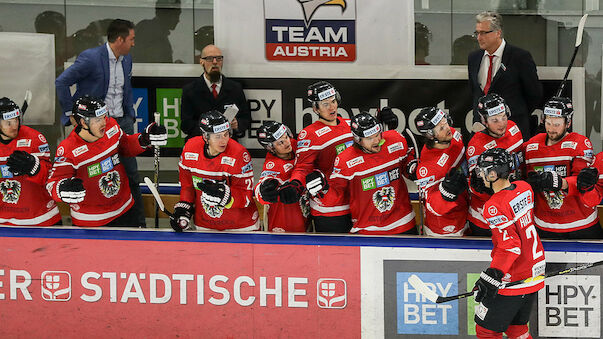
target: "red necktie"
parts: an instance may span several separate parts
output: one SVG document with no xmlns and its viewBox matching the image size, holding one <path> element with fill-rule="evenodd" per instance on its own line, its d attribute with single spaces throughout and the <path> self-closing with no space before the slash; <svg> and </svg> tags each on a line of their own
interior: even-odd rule
<svg viewBox="0 0 603 339">
<path fill-rule="evenodd" d="M 487 94 L 489 90 L 491 84 L 492 78 L 493 60 L 493 58 L 496 56 L 494 55 L 488 55 L 489 59 L 489 64 L 487 76 L 487 81 L 484 87 L 484 94 Z"/>
<path fill-rule="evenodd" d="M 217 99 L 218 93 L 216 90 L 216 86 L 218 85 L 215 84 L 213 84 L 211 85 L 212 89 L 212 93 L 215 99 L 216 97 Z"/>
</svg>

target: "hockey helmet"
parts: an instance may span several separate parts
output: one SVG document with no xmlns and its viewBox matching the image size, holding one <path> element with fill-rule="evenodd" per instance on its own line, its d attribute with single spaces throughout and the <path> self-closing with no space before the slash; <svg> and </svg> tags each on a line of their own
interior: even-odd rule
<svg viewBox="0 0 603 339">
<path fill-rule="evenodd" d="M 341 102 L 341 98 L 339 93 L 334 86 L 329 83 L 325 81 L 319 81 L 308 86 L 307 93 L 307 97 L 308 101 L 314 105 L 323 100 L 334 96 L 339 105 Z"/>
<path fill-rule="evenodd" d="M 293 134 L 287 126 L 282 123 L 270 120 L 267 120 L 258 128 L 257 133 L 258 142 L 266 149 L 271 152 L 275 151 L 273 143 L 281 138 L 284 134 L 288 134 L 290 138 L 293 138 Z"/>
<path fill-rule="evenodd" d="M 428 138 L 431 139 L 434 137 L 434 129 L 440 122 L 443 118 L 447 119 L 449 126 L 452 122 L 450 115 L 442 110 L 436 107 L 426 107 L 421 109 L 419 113 L 415 119 L 415 125 L 419 133 Z"/>
<path fill-rule="evenodd" d="M 504 179 L 508 178 L 511 172 L 514 168 L 514 160 L 512 156 L 506 150 L 502 148 L 495 148 L 484 151 L 478 158 L 477 163 L 477 168 L 479 172 L 482 176 L 486 178 L 490 171 L 495 171 L 498 177 Z"/>
<path fill-rule="evenodd" d="M 108 112 L 107 107 L 103 101 L 94 97 L 86 95 L 77 99 L 74 103 L 72 110 L 72 114 L 78 117 L 85 119 L 86 122 L 89 123 L 89 119 L 95 117 L 101 117 L 107 115 Z"/>
<path fill-rule="evenodd" d="M 205 113 L 200 116 L 200 129 L 203 135 L 208 139 L 210 134 L 221 133 L 228 130 L 230 135 L 232 136 L 232 130 L 230 124 L 224 115 L 218 111 L 212 110 Z"/>
<path fill-rule="evenodd" d="M 0 98 L 0 120 L 7 120 L 19 117 L 21 116 L 21 112 L 19 106 L 14 102 L 10 99 L 6 97 L 2 97 L 4 98 Z"/>
<path fill-rule="evenodd" d="M 564 117 L 567 121 L 571 120 L 574 112 L 572 102 L 570 98 L 564 97 L 553 97 L 547 101 L 544 106 L 544 115 L 551 117 Z"/>
<path fill-rule="evenodd" d="M 367 112 L 362 112 L 354 116 L 351 120 L 351 129 L 353 137 L 356 142 L 359 142 L 360 138 L 370 137 L 371 136 L 381 132 L 382 130 L 380 125 L 374 117 Z"/>
<path fill-rule="evenodd" d="M 492 116 L 497 115 L 504 112 L 508 118 L 510 115 L 510 110 L 506 104 L 504 99 L 495 93 L 490 93 L 486 95 L 479 98 L 477 106 L 479 114 L 482 120 L 482 124 L 486 122 L 488 117 Z"/>
</svg>

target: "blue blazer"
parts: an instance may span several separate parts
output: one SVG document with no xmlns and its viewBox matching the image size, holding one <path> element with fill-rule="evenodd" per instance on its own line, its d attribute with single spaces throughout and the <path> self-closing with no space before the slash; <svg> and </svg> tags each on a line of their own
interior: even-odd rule
<svg viewBox="0 0 603 339">
<path fill-rule="evenodd" d="M 107 45 L 103 45 L 83 51 L 76 59 L 75 63 L 64 71 L 56 80 L 55 84 L 59 101 L 62 107 L 63 114 L 61 117 L 61 122 L 64 126 L 69 124 L 69 118 L 65 112 L 71 112 L 75 100 L 80 97 L 87 94 L 104 100 L 108 91 L 109 79 L 109 59 Z M 124 114 L 135 118 L 131 80 L 132 66 L 132 59 L 129 54 L 123 57 L 122 66 L 124 73 L 123 100 L 123 108 Z M 72 97 L 69 87 L 76 83 L 77 88 L 75 93 Z"/>
</svg>

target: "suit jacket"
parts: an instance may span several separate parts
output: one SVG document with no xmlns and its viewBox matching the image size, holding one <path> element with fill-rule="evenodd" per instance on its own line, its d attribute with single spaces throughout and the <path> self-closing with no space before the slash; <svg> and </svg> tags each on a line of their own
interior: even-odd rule
<svg viewBox="0 0 603 339">
<path fill-rule="evenodd" d="M 236 104 L 239 110 L 236 116 L 238 123 L 238 128 L 235 132 L 235 137 L 240 137 L 244 136 L 245 132 L 249 127 L 251 120 L 251 116 L 248 104 L 241 85 L 239 83 L 229 79 L 222 75 L 222 85 L 217 98 L 213 96 L 201 75 L 201 76 L 183 87 L 181 109 L 181 128 L 183 132 L 187 134 L 187 139 L 200 135 L 199 123 L 200 115 L 211 110 L 216 110 L 223 113 L 229 105 Z"/>
<path fill-rule="evenodd" d="M 75 63 L 64 71 L 56 80 L 55 83 L 58 96 L 63 112 L 61 119 L 63 125 L 69 125 L 69 117 L 65 114 L 72 111 L 73 104 L 76 99 L 87 94 L 104 100 L 108 90 L 110 73 L 109 70 L 109 58 L 106 44 L 83 51 L 76 59 Z M 136 116 L 133 105 L 133 98 L 131 81 L 132 65 L 132 59 L 130 55 L 125 55 L 122 61 L 122 66 L 124 73 L 123 100 L 122 102 L 124 115 L 131 116 L 134 120 Z M 69 88 L 74 84 L 78 85 L 75 93 L 72 97 Z"/>
<path fill-rule="evenodd" d="M 526 141 L 530 136 L 530 115 L 540 102 L 543 94 L 543 89 L 538 77 L 535 63 L 530 53 L 527 51 L 507 43 L 503 51 L 501 65 L 492 80 L 489 92 L 499 94 L 505 101 L 509 107 L 511 112 L 511 118 L 519 127 Z M 480 86 L 478 79 L 478 74 L 484 53 L 483 49 L 471 53 L 468 57 L 468 65 L 469 85 L 473 98 L 473 102 L 474 122 L 481 120 L 477 111 L 477 101 L 484 93 Z"/>
</svg>

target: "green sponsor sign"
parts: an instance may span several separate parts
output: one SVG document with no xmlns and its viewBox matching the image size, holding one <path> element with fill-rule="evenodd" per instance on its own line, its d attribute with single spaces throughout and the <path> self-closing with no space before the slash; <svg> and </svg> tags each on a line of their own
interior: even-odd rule
<svg viewBox="0 0 603 339">
<path fill-rule="evenodd" d="M 192 178 L 192 182 L 195 189 L 200 190 L 197 185 L 199 183 L 203 181 L 203 179 L 199 177 L 193 175 Z"/>
<path fill-rule="evenodd" d="M 363 191 L 371 190 L 372 189 L 376 188 L 376 182 L 374 176 L 370 176 L 372 177 L 365 178 L 361 180 Z"/>
<path fill-rule="evenodd" d="M 346 149 L 346 147 L 345 143 L 343 144 L 336 145 L 336 152 L 338 155 Z"/>
<path fill-rule="evenodd" d="M 87 168 L 89 177 L 93 177 L 101 174 L 101 167 L 99 163 L 96 163 L 96 164 L 88 166 Z"/>
<path fill-rule="evenodd" d="M 167 145 L 164 147 L 172 147 L 179 148 L 184 146 L 184 135 L 181 131 L 181 105 L 182 89 L 164 88 L 158 88 L 156 91 L 156 103 L 157 111 L 161 114 L 160 123 L 166 127 L 168 138 Z"/>
</svg>

